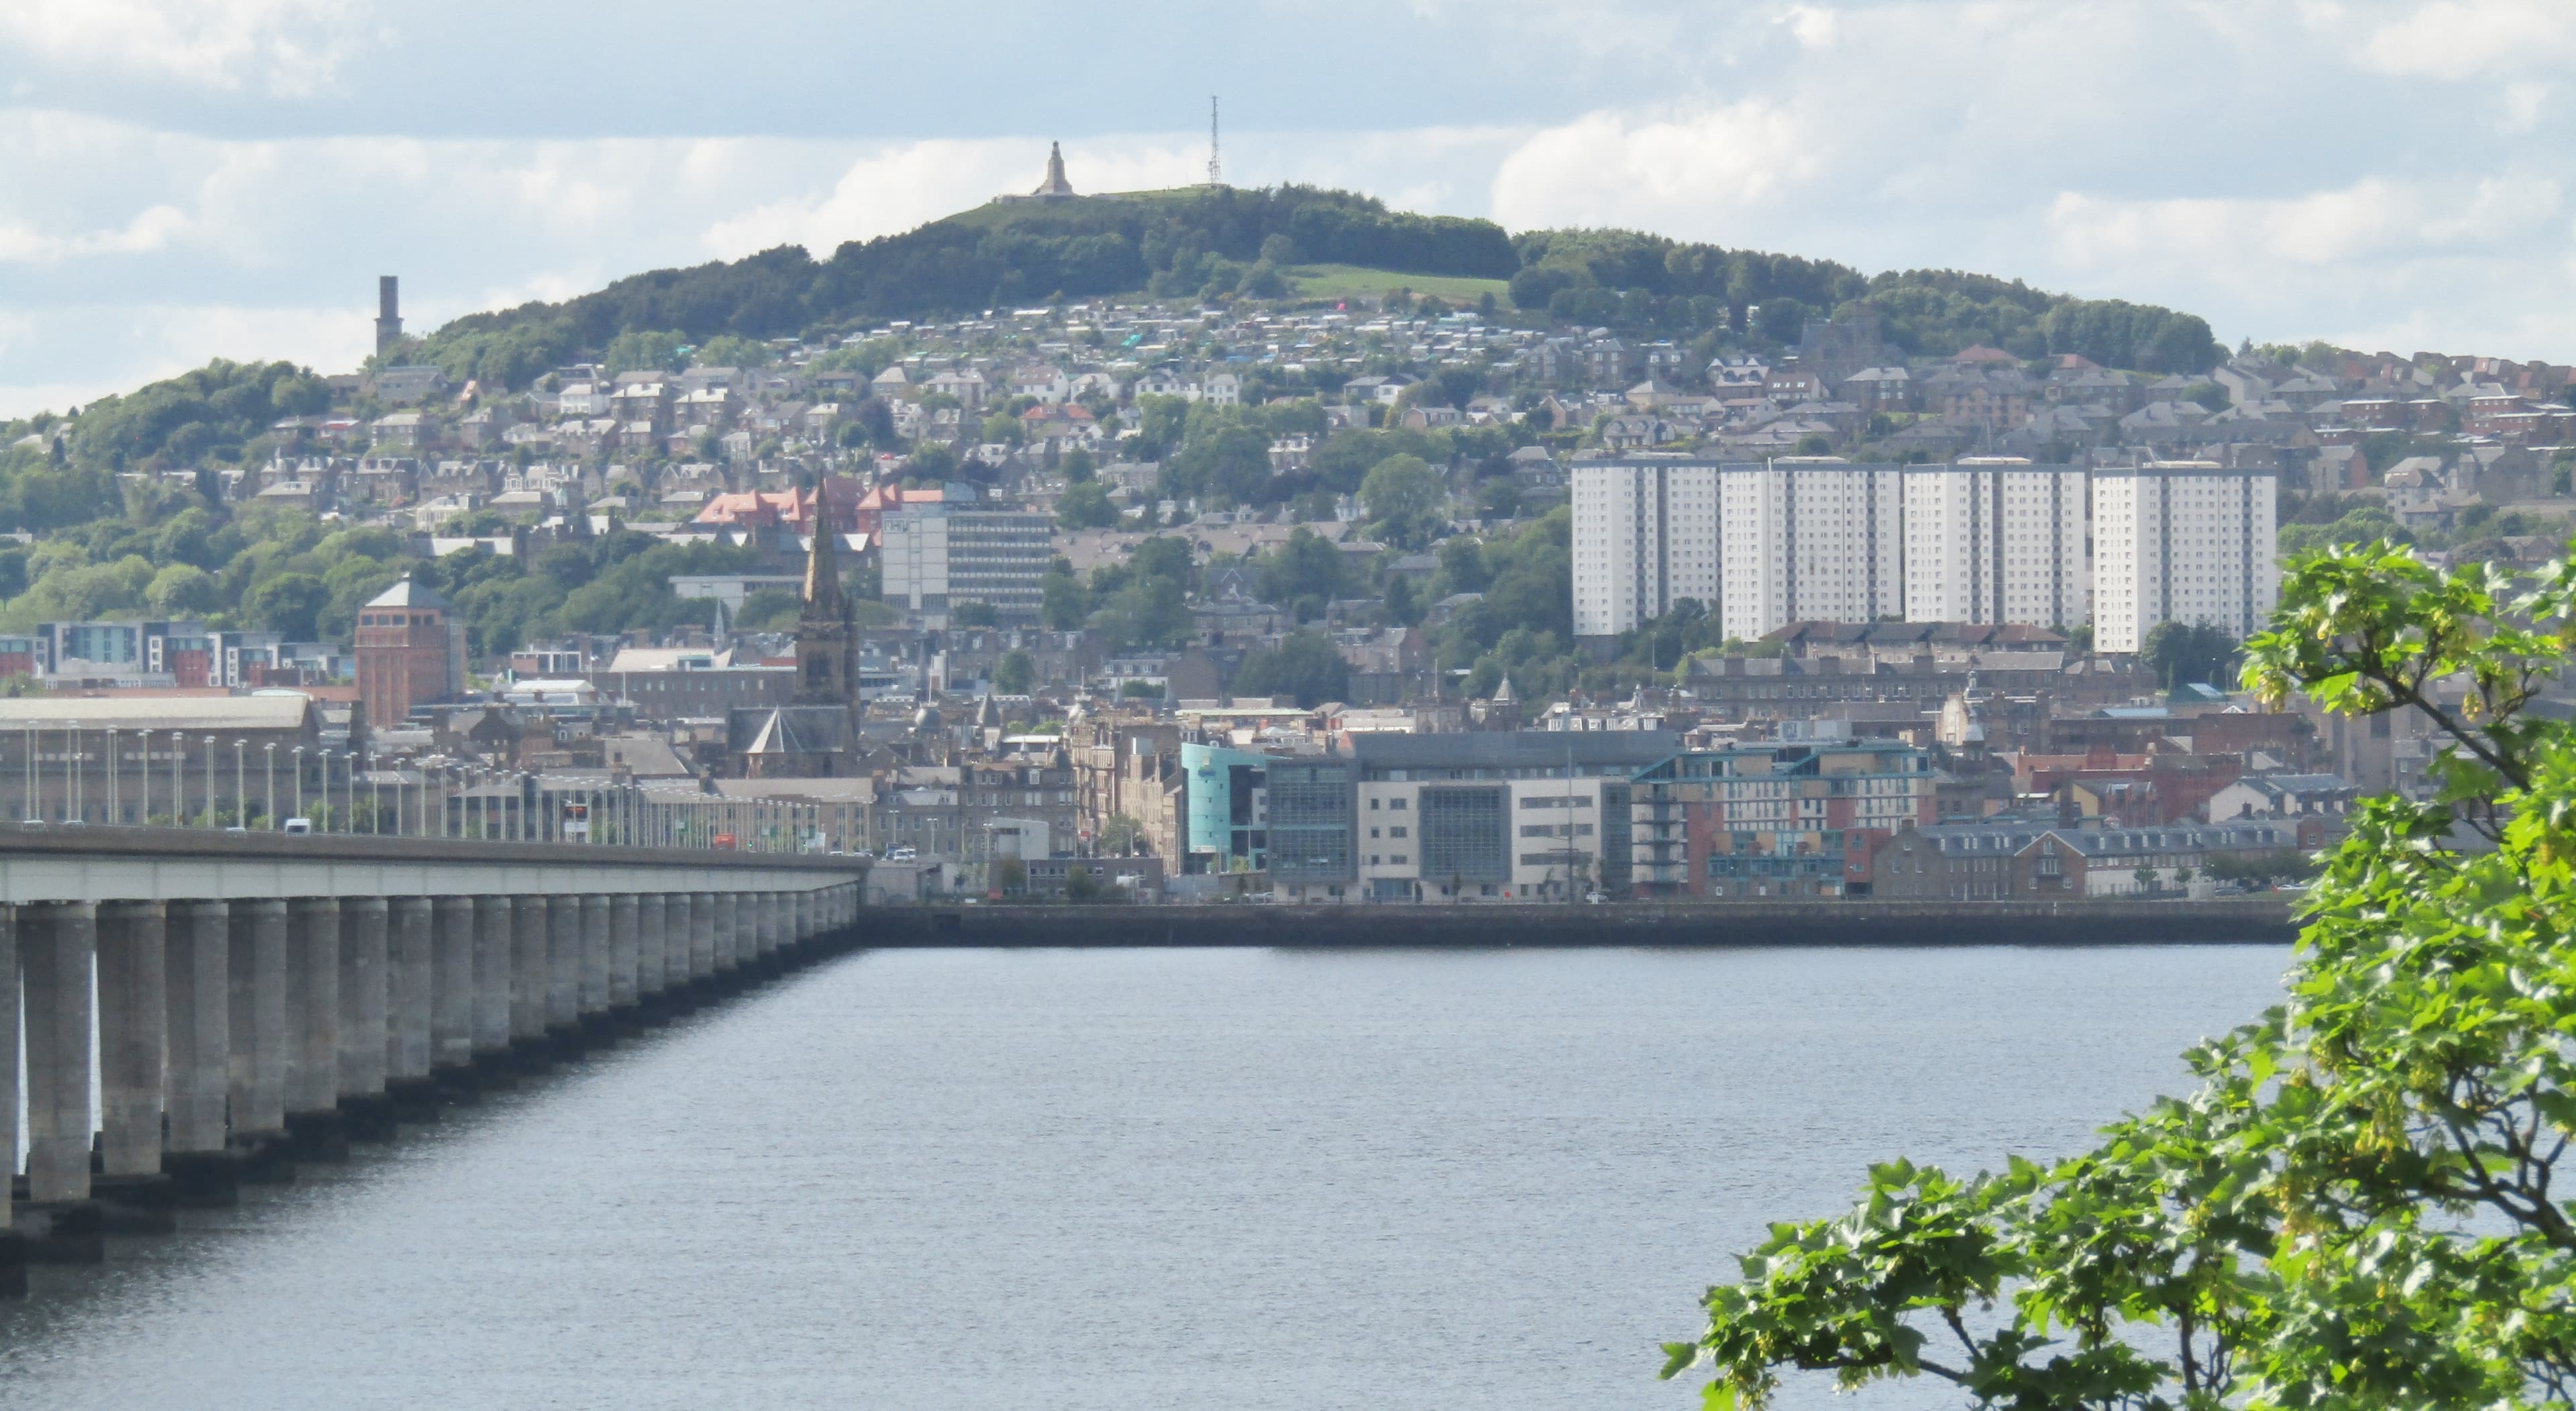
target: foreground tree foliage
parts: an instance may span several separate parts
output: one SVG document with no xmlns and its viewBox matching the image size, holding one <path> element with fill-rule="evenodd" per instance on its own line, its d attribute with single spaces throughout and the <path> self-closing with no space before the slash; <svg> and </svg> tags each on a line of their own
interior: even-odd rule
<svg viewBox="0 0 2576 1411">
<path fill-rule="evenodd" d="M 2576 1405 L 2576 1219 L 2554 1176 L 2576 1121 L 2576 951 L 2568 946 L 2576 839 L 2576 726 L 2532 711 L 2535 694 L 2576 650 L 2576 570 L 2563 560 L 2517 582 L 2482 564 L 2442 573 L 2384 542 L 2306 557 L 2295 564 L 2272 629 L 2246 643 L 2246 683 L 2272 701 L 2299 689 L 2341 713 L 2421 710 L 2446 738 L 2432 801 L 2368 800 L 2311 894 L 2286 1004 L 2188 1056 L 2201 1087 L 2106 1128 L 2095 1150 L 2048 1167 L 2023 1161 L 1968 1180 L 1898 1161 L 1872 1169 L 1859 1207 L 1836 1219 L 1781 1225 L 1741 1260 L 1741 1280 L 1707 1293 L 1708 1328 L 1696 1342 L 1669 1344 L 1665 1377 L 1710 1367 L 1709 1407 L 1764 1406 L 1784 1369 L 1829 1370 L 1847 1390 L 1883 1377 L 1942 1377 L 1977 1404 L 2018 1408 L 2370 1408 Z"/>
</svg>

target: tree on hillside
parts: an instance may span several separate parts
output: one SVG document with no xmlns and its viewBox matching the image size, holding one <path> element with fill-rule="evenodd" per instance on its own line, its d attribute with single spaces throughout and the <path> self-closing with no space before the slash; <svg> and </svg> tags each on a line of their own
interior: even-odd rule
<svg viewBox="0 0 2576 1411">
<path fill-rule="evenodd" d="M 2390 795 L 2364 801 L 2313 890 L 2284 1005 L 2187 1056 L 2199 1088 L 2107 1126 L 2094 1150 L 2048 1165 L 2014 1158 L 2000 1174 L 1964 1178 L 1897 1160 L 1870 1169 L 1861 1205 L 1839 1218 L 1778 1225 L 1704 1301 L 1708 1326 L 1695 1341 L 1667 1345 L 1666 1376 L 1708 1366 L 1710 1407 L 1766 1406 L 1787 1367 L 1829 1371 L 1845 1389 L 1883 1378 L 1938 1377 L 1980 1405 L 2032 1408 L 2411 1408 L 2564 1406 L 2576 1399 L 2576 1226 L 2556 1168 L 2576 1130 L 2576 989 L 2567 937 L 2576 931 L 2576 723 L 2530 709 L 2576 653 L 2576 568 L 2562 558 L 2520 584 L 2483 563 L 2442 572 L 2386 542 L 2297 561 L 2270 630 L 2249 641 L 2245 683 L 2274 704 L 2296 689 L 2342 716 L 2413 711 L 2443 739 L 2423 802 Z"/>
<path fill-rule="evenodd" d="M 1106 488 L 1097 481 L 1086 480 L 1069 487 L 1059 499 L 1057 505 L 1057 521 L 1063 528 L 1076 529 L 1114 526 L 1119 522 L 1120 514 L 1117 507 L 1110 499 Z"/>
<path fill-rule="evenodd" d="M 1349 665 L 1327 635 L 1317 630 L 1301 630 L 1284 637 L 1276 648 L 1258 649 L 1246 656 L 1234 679 L 1233 693 L 1240 696 L 1290 695 L 1302 709 L 1347 698 L 1349 691 Z"/>
<path fill-rule="evenodd" d="M 2224 678 L 2237 653 L 2237 643 L 2224 629 L 2205 623 L 2190 625 L 2168 620 L 2150 629 L 2141 644 L 2139 656 L 2156 674 L 2160 683 L 2169 691 L 2190 683 L 2214 683 Z"/>
<path fill-rule="evenodd" d="M 1439 475 L 1417 455 L 1396 455 L 1383 460 L 1369 471 L 1360 488 L 1360 497 L 1367 511 L 1370 535 L 1393 546 L 1410 549 L 1425 546 L 1441 522 L 1440 507 L 1446 493 Z"/>
</svg>

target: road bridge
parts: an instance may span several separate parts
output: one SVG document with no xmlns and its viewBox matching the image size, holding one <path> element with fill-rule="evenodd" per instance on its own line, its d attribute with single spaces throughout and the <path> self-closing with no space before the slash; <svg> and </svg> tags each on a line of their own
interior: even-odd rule
<svg viewBox="0 0 2576 1411">
<path fill-rule="evenodd" d="M 289 1180 L 296 1161 L 343 1158 L 352 1139 L 381 1139 L 480 1088 L 852 944 L 866 863 L 849 857 L 545 843 L 90 827 L 0 836 L 0 1151 L 11 1154 L 12 1219 L 0 1229 L 0 1294 L 24 1293 L 27 1261 L 100 1259 L 108 1231 L 170 1228 L 174 1208 L 231 1202 L 244 1182 Z"/>
</svg>

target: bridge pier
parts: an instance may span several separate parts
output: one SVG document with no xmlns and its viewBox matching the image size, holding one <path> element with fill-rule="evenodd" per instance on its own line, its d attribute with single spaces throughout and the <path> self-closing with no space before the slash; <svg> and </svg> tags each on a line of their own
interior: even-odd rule
<svg viewBox="0 0 2576 1411">
<path fill-rule="evenodd" d="M 587 1031 L 596 1031 L 604 1024 L 611 1006 L 613 959 L 610 929 L 612 909 L 608 895 L 588 894 L 579 897 L 581 961 L 578 1018 Z"/>
<path fill-rule="evenodd" d="M 640 905 L 637 895 L 621 893 L 607 898 L 609 954 L 607 1003 L 611 1014 L 622 1022 L 631 1017 L 638 1002 L 641 964 Z"/>
<path fill-rule="evenodd" d="M 715 944 L 717 972 L 728 984 L 739 982 L 737 972 L 745 957 L 744 937 L 751 928 L 745 925 L 745 896 L 733 893 L 719 893 L 716 897 L 715 922 Z"/>
<path fill-rule="evenodd" d="M 474 930 L 472 965 L 473 999 L 469 1050 L 471 1062 L 483 1082 L 503 1066 L 503 1057 L 512 1039 L 512 990 L 515 899 L 505 895 L 486 895 L 473 898 Z"/>
<path fill-rule="evenodd" d="M 160 1168 L 172 1177 L 176 1199 L 191 1205 L 228 1205 L 236 1199 L 236 1161 L 227 1149 L 230 1072 L 229 903 L 219 900 L 183 900 L 166 903 L 164 966 L 166 1066 L 163 1102 L 167 1117 L 167 1144 Z"/>
<path fill-rule="evenodd" d="M 167 1012 L 167 935 L 165 903 L 147 900 L 114 900 L 97 903 L 96 964 L 101 1093 L 100 1175 L 127 1186 L 161 1179 Z"/>
<path fill-rule="evenodd" d="M 431 1076 L 442 1096 L 451 1099 L 472 1093 L 472 1036 L 475 1000 L 474 953 L 476 938 L 476 907 L 471 896 L 441 896 L 433 899 L 434 960 L 431 993 Z"/>
<path fill-rule="evenodd" d="M 389 1140 L 396 1134 L 396 1120 L 387 1093 L 391 1041 L 388 1033 L 390 904 L 385 898 L 343 898 L 338 949 L 338 1056 L 335 1068 L 335 1087 L 349 1135 L 372 1140 Z"/>
<path fill-rule="evenodd" d="M 229 903 L 227 954 L 228 984 L 230 1144 L 250 1158 L 242 1177 L 254 1180 L 292 1179 L 278 1148 L 286 1137 L 284 1084 L 287 1061 L 287 907 L 283 898 L 244 898 Z"/>
<path fill-rule="evenodd" d="M 667 985 L 667 929 L 670 917 L 669 897 L 664 893 L 648 892 L 637 896 L 636 932 L 637 936 L 637 1004 L 649 1013 L 662 1009 Z"/>
<path fill-rule="evenodd" d="M 522 1071 L 542 1069 L 546 1063 L 544 1044 L 548 1026 L 548 995 L 551 972 L 549 926 L 549 909 L 543 897 L 521 896 L 512 901 L 512 971 L 509 1004 L 509 1035 L 513 1047 L 512 1060 Z"/>
<path fill-rule="evenodd" d="M 716 924 L 715 893 L 697 892 L 690 895 L 688 907 L 689 929 L 687 977 L 692 984 L 702 984 L 712 978 L 716 968 L 715 930 Z"/>
<path fill-rule="evenodd" d="M 403 896 L 389 899 L 387 986 L 387 1097 L 401 1121 L 434 1121 L 436 1092 L 433 1076 L 432 1018 L 435 980 L 435 909 L 431 897 Z"/>
<path fill-rule="evenodd" d="M 549 979 L 547 993 L 547 1028 L 562 1052 L 568 1053 L 578 1049 L 577 1028 L 579 1018 L 581 919 L 578 897 L 558 896 L 544 899 L 548 918 Z"/>
<path fill-rule="evenodd" d="M 342 928 L 341 902 L 335 897 L 296 897 L 287 903 L 287 1022 L 291 1032 L 284 1095 L 285 1123 L 294 1137 L 294 1155 L 307 1159 L 346 1159 L 349 1137 L 338 1103 L 339 952 Z"/>
</svg>

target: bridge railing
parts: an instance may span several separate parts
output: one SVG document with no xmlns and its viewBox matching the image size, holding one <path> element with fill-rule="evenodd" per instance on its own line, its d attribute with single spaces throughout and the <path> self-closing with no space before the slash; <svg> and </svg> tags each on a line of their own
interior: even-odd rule
<svg viewBox="0 0 2576 1411">
<path fill-rule="evenodd" d="M 445 760 L 379 765 L 360 752 L 187 731 L 102 729 L 65 722 L 12 729 L 15 768 L 0 767 L 0 828 L 26 833 L 97 827 L 242 833 L 324 834 L 772 853 L 856 852 L 865 834 L 862 800 L 832 801 L 708 793 L 692 779 L 638 780 L 605 771 L 532 771 Z"/>
</svg>

